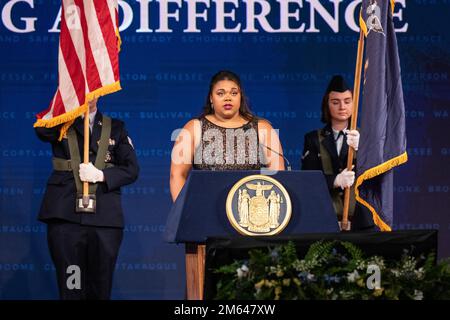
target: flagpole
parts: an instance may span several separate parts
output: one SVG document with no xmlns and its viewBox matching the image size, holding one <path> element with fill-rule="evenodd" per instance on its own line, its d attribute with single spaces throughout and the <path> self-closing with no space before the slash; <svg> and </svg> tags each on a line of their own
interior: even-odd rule
<svg viewBox="0 0 450 320">
<path fill-rule="evenodd" d="M 89 133 L 90 135 L 89 128 L 89 117 L 90 109 L 88 104 L 84 117 L 84 152 L 83 163 L 88 165 L 89 161 Z M 89 183 L 85 181 L 84 183 L 83 181 L 83 198 L 82 203 L 84 208 L 87 208 L 89 205 Z"/>
<path fill-rule="evenodd" d="M 357 56 L 356 60 L 355 73 L 355 78 L 353 92 L 353 108 L 350 127 L 350 131 L 356 129 L 357 124 L 358 108 L 359 101 L 360 87 L 362 68 L 363 55 L 364 49 L 364 34 L 363 30 L 360 30 L 360 35 L 358 43 Z M 350 188 L 345 188 L 344 200 L 343 217 L 341 222 L 341 226 L 342 230 L 348 230 L 348 215 L 350 199 Z M 353 165 L 354 149 L 349 146 L 349 149 L 347 161 L 347 170 L 351 172 Z"/>
</svg>

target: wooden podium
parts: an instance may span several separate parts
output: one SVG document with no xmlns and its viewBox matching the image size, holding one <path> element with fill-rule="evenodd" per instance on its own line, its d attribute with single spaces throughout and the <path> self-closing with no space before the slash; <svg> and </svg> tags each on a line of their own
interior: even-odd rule
<svg viewBox="0 0 450 320">
<path fill-rule="evenodd" d="M 164 240 L 171 243 L 185 243 L 187 300 L 201 300 L 204 296 L 205 252 L 206 239 L 210 237 L 237 237 L 242 236 L 231 226 L 226 213 L 226 199 L 229 192 L 235 183 L 246 176 L 260 174 L 260 171 L 208 171 L 192 170 L 190 175 L 169 213 L 164 236 Z M 269 176 L 280 182 L 288 192 L 291 199 L 292 209 L 292 216 L 287 226 L 279 235 L 294 235 L 310 233 L 330 233 L 339 232 L 338 222 L 336 217 L 323 173 L 319 171 L 281 171 Z"/>
<path fill-rule="evenodd" d="M 205 259 L 206 245 L 200 244 L 191 243 L 187 243 L 185 251 L 186 273 L 186 295 L 187 300 L 203 300 L 204 296 L 205 263 Z"/>
</svg>

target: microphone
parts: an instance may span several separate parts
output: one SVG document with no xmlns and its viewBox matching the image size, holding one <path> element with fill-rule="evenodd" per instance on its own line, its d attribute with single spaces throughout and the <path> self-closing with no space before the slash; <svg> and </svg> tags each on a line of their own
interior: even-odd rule
<svg viewBox="0 0 450 320">
<path fill-rule="evenodd" d="M 262 143 L 260 141 L 259 144 L 260 145 L 264 147 L 278 155 L 282 157 L 284 157 L 283 158 L 287 164 L 287 171 L 291 171 L 292 169 L 290 163 L 287 158 L 283 155 Z M 242 127 L 242 128 L 244 132 L 245 132 L 253 127 L 252 126 L 251 122 L 249 122 Z"/>
<path fill-rule="evenodd" d="M 292 169 L 290 163 L 286 157 L 282 154 L 276 151 L 271 148 L 260 142 L 259 144 L 264 147 L 278 155 L 282 157 L 285 161 L 287 165 L 287 171 L 291 171 Z"/>
</svg>

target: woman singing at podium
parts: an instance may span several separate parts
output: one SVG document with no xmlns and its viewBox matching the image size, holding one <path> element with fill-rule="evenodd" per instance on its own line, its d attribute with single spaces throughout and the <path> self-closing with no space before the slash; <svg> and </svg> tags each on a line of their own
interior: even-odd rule
<svg viewBox="0 0 450 320">
<path fill-rule="evenodd" d="M 178 132 L 172 152 L 170 176 L 170 193 L 174 202 L 185 183 L 191 169 L 198 170 L 258 170 L 264 168 L 271 170 L 284 170 L 284 163 L 282 148 L 277 134 L 268 121 L 257 117 L 252 113 L 247 103 L 246 97 L 239 78 L 235 73 L 228 71 L 220 71 L 212 77 L 202 114 L 197 118 L 191 120 Z"/>
</svg>

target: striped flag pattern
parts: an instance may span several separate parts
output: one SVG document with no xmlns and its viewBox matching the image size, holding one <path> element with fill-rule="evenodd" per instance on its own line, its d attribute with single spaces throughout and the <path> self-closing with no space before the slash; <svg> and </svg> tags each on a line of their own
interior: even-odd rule
<svg viewBox="0 0 450 320">
<path fill-rule="evenodd" d="M 101 96 L 120 90 L 119 69 L 119 61 L 118 56 L 120 44 L 120 39 L 118 31 L 118 5 L 117 0 L 62 0 L 59 49 L 58 60 L 59 86 L 48 108 L 36 115 L 38 119 L 34 125 L 36 127 L 53 127 L 64 123 L 61 132 L 61 137 L 74 120 L 86 111 L 88 101 Z"/>
</svg>

